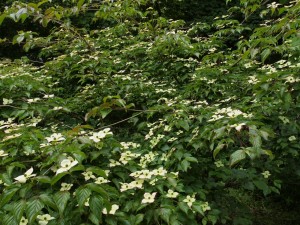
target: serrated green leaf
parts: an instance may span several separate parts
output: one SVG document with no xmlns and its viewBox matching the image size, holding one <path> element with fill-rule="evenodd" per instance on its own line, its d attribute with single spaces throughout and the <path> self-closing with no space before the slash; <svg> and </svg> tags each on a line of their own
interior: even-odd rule
<svg viewBox="0 0 300 225">
<path fill-rule="evenodd" d="M 14 187 L 16 188 L 5 189 L 0 196 L 0 208 L 1 208 L 7 203 L 8 203 L 15 194 L 19 189 L 18 187 Z"/>
<path fill-rule="evenodd" d="M 102 186 L 94 183 L 89 183 L 85 185 L 87 186 L 86 187 L 93 191 L 98 193 L 102 195 L 101 196 L 105 198 L 106 199 L 108 199 L 108 193 L 101 187 Z"/>
<path fill-rule="evenodd" d="M 94 195 L 90 198 L 89 205 L 89 206 L 92 212 L 97 218 L 100 222 L 101 218 L 102 212 L 101 214 L 103 207 L 103 198 L 99 195 Z"/>
<path fill-rule="evenodd" d="M 190 209 L 186 203 L 182 202 L 181 201 L 178 205 L 178 206 L 184 213 L 188 214 L 189 209 Z"/>
<path fill-rule="evenodd" d="M 17 220 L 15 221 L 20 221 L 26 206 L 26 202 L 23 200 L 21 200 L 17 202 L 13 205 L 12 215 L 13 214 L 15 219 Z"/>
<path fill-rule="evenodd" d="M 81 187 L 77 189 L 76 192 L 76 196 L 79 206 L 82 207 L 84 206 L 84 204 L 90 196 L 91 194 L 91 190 L 88 188 Z"/>
<path fill-rule="evenodd" d="M 8 215 L 4 215 L 2 221 L 2 223 L 0 224 L 7 225 L 18 225 L 16 218 L 13 217 L 15 216 L 10 215 L 6 214 Z"/>
<path fill-rule="evenodd" d="M 54 196 L 53 198 L 55 203 L 56 203 L 56 205 L 59 210 L 59 212 L 61 216 L 61 218 L 66 207 L 67 203 L 70 198 L 70 193 L 66 191 L 60 191 L 62 192 L 57 192 Z"/>
<path fill-rule="evenodd" d="M 50 195 L 46 194 L 41 194 L 39 197 L 44 204 L 50 207 L 55 210 L 59 210 L 58 209 L 54 201 L 51 197 Z"/>
<path fill-rule="evenodd" d="M 163 208 L 159 209 L 159 214 L 162 219 L 168 224 L 170 224 L 170 217 L 172 213 L 172 210 L 167 208 Z"/>
<path fill-rule="evenodd" d="M 26 216 L 28 220 L 29 224 L 32 224 L 33 222 L 36 218 L 38 214 L 42 214 L 41 210 L 42 210 L 44 206 L 43 202 L 38 199 L 36 199 L 27 203 L 26 210 Z"/>
</svg>

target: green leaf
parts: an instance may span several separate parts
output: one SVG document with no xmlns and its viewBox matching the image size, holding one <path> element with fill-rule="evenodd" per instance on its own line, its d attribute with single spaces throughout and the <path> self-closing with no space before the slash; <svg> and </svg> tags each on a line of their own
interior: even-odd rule
<svg viewBox="0 0 300 225">
<path fill-rule="evenodd" d="M 99 215 L 100 214 L 101 216 L 101 213 L 98 212 L 97 214 L 93 213 L 90 213 L 88 219 L 89 217 L 89 219 L 93 224 L 98 225 L 100 224 Z"/>
<path fill-rule="evenodd" d="M 189 209 L 190 209 L 186 203 L 182 202 L 181 201 L 178 205 L 178 206 L 181 210 L 187 214 L 188 214 Z"/>
<path fill-rule="evenodd" d="M 6 17 L 8 15 L 4 13 L 5 14 L 1 14 L 0 17 L 0 27 Z"/>
<path fill-rule="evenodd" d="M 79 0 L 77 4 L 78 9 L 80 9 L 84 3 L 86 1 L 84 0 Z"/>
<path fill-rule="evenodd" d="M 63 179 L 61 178 L 68 174 L 67 172 L 62 172 L 64 173 L 59 173 L 59 174 L 54 176 L 51 181 L 51 185 L 53 185 L 59 181 L 61 179 Z"/>
<path fill-rule="evenodd" d="M 246 154 L 244 150 L 239 150 L 235 151 L 235 152 L 231 154 L 230 159 L 230 166 L 232 166 L 238 163 L 242 160 L 246 158 Z"/>
<path fill-rule="evenodd" d="M 70 198 L 70 193 L 66 191 L 61 191 L 63 192 L 57 192 L 54 196 L 53 198 L 55 203 L 56 203 L 56 205 L 59 210 L 59 212 L 61 216 L 61 218 L 66 207 L 67 203 Z"/>
<path fill-rule="evenodd" d="M 188 162 L 188 161 L 184 159 L 184 160 L 181 161 L 180 164 L 182 171 L 186 172 L 190 166 L 190 162 Z"/>
<path fill-rule="evenodd" d="M 189 125 L 188 121 L 184 120 L 179 120 L 177 123 L 178 125 L 187 131 L 189 131 Z"/>
<path fill-rule="evenodd" d="M 89 206 L 92 212 L 97 218 L 98 221 L 102 220 L 101 219 L 101 215 L 103 214 L 101 214 L 103 207 L 103 198 L 99 195 L 94 195 L 90 198 L 89 205 Z"/>
<path fill-rule="evenodd" d="M 106 109 L 102 109 L 101 108 L 100 113 L 103 120 L 111 111 L 112 113 L 112 109 L 111 108 L 107 108 Z"/>
<path fill-rule="evenodd" d="M 172 210 L 167 208 L 163 208 L 159 209 L 159 214 L 162 219 L 168 224 L 170 224 L 170 217 L 172 213 Z"/>
<path fill-rule="evenodd" d="M 23 200 L 21 200 L 17 202 L 13 205 L 13 209 L 12 212 L 14 216 L 17 221 L 20 221 L 26 206 L 26 202 Z"/>
<path fill-rule="evenodd" d="M 267 58 L 268 58 L 271 53 L 271 50 L 269 49 L 264 49 L 262 53 L 261 54 L 261 59 L 263 63 L 264 63 Z"/>
<path fill-rule="evenodd" d="M 8 215 L 4 215 L 3 219 L 1 224 L 6 225 L 18 225 L 18 221 L 17 223 L 16 217 L 15 219 L 14 216 L 7 214 Z"/>
<path fill-rule="evenodd" d="M 59 210 L 58 209 L 54 201 L 51 197 L 50 195 L 46 194 L 41 194 L 39 197 L 44 204 L 50 207 L 55 210 Z"/>
<path fill-rule="evenodd" d="M 144 217 L 144 214 L 139 214 L 135 216 L 135 221 L 134 225 L 138 225 L 139 224 L 143 221 Z"/>
<path fill-rule="evenodd" d="M 101 196 L 105 198 L 106 199 L 108 199 L 108 193 L 101 187 L 102 186 L 94 183 L 89 183 L 85 185 L 87 186 L 86 187 L 93 191 L 98 193 L 102 195 Z"/>
<path fill-rule="evenodd" d="M 79 207 L 83 207 L 85 202 L 86 202 L 86 200 L 90 197 L 91 193 L 91 190 L 88 188 L 81 187 L 77 189 L 76 192 L 76 196 L 79 206 Z"/>
<path fill-rule="evenodd" d="M 0 197 L 1 197 L 0 200 L 0 209 L 7 203 L 8 203 L 15 194 L 19 189 L 20 188 L 14 187 L 16 188 L 6 189 L 2 192 L 2 193 Z"/>
<path fill-rule="evenodd" d="M 33 222 L 36 218 L 38 214 L 42 214 L 41 210 L 43 209 L 44 205 L 38 198 L 27 203 L 26 210 L 26 214 L 29 224 L 32 224 Z"/>
<path fill-rule="evenodd" d="M 220 142 L 214 150 L 213 153 L 213 158 L 215 159 L 218 153 L 224 148 L 225 144 L 221 143 Z"/>
</svg>

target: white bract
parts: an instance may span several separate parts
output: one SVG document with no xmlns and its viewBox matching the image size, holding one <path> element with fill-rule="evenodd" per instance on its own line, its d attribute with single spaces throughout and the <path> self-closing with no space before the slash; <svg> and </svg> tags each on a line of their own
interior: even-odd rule
<svg viewBox="0 0 300 225">
<path fill-rule="evenodd" d="M 102 213 L 104 214 L 115 214 L 115 213 L 119 208 L 119 206 L 115 204 L 114 203 L 111 207 L 111 210 L 107 213 L 107 209 L 105 208 L 103 208 Z"/>
<path fill-rule="evenodd" d="M 68 171 L 69 170 L 73 167 L 78 164 L 78 161 L 73 159 L 72 157 L 68 157 L 67 159 L 62 160 L 60 164 L 60 168 L 56 171 L 56 175 L 57 174 Z"/>
<path fill-rule="evenodd" d="M 3 157 L 8 155 L 9 154 L 4 151 L 4 150 L 0 150 L 0 157 Z"/>
<path fill-rule="evenodd" d="M 180 194 L 177 192 L 172 191 L 174 190 L 169 189 L 167 195 L 166 193 L 166 197 L 171 198 L 175 198 Z"/>
<path fill-rule="evenodd" d="M 154 193 L 150 194 L 152 193 L 146 193 L 144 194 L 144 198 L 141 203 L 145 203 L 143 204 L 148 203 L 153 203 L 155 199 L 156 193 L 155 191 Z"/>
<path fill-rule="evenodd" d="M 30 169 L 26 171 L 23 175 L 17 176 L 19 177 L 14 178 L 17 182 L 22 183 L 26 183 L 27 180 L 31 177 L 37 176 L 35 175 L 37 174 L 32 174 L 33 172 L 33 168 L 31 167 Z"/>
<path fill-rule="evenodd" d="M 49 143 L 51 142 L 55 142 L 64 141 L 65 139 L 62 135 L 61 133 L 53 133 L 50 137 L 46 137 L 46 139 Z"/>
<path fill-rule="evenodd" d="M 37 222 L 41 225 L 47 225 L 49 221 L 55 219 L 54 217 L 50 217 L 52 216 L 48 214 L 43 214 L 45 215 L 38 215 L 37 218 L 39 221 Z"/>
<path fill-rule="evenodd" d="M 61 187 L 60 191 L 69 191 L 73 185 L 74 184 L 62 183 L 61 182 Z"/>
<path fill-rule="evenodd" d="M 27 225 L 28 223 L 28 219 L 27 219 L 24 217 L 22 217 L 20 221 L 19 225 Z"/>
<path fill-rule="evenodd" d="M 186 195 L 188 196 L 182 201 L 186 203 L 187 203 L 188 206 L 191 207 L 194 201 L 195 203 L 196 200 L 194 195 L 191 197 L 190 195 Z"/>
<path fill-rule="evenodd" d="M 110 128 L 105 128 L 105 129 L 98 132 L 94 132 L 92 136 L 91 135 L 90 139 L 97 143 L 101 141 L 101 139 L 105 138 L 107 135 L 111 135 L 113 134 L 110 130 Z"/>
</svg>

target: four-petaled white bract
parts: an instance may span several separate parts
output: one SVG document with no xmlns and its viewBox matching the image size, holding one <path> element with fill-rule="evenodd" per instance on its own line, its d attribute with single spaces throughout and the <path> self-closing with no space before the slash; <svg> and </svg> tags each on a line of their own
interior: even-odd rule
<svg viewBox="0 0 300 225">
<path fill-rule="evenodd" d="M 56 175 L 57 174 L 68 171 L 70 169 L 79 163 L 78 162 L 78 161 L 71 158 L 71 157 L 67 157 L 69 158 L 62 160 L 60 164 L 60 168 L 56 171 Z"/>
<path fill-rule="evenodd" d="M 62 135 L 61 133 L 53 133 L 50 137 L 46 137 L 46 139 L 49 143 L 51 142 L 55 142 L 64 141 L 65 139 Z"/>
<path fill-rule="evenodd" d="M 19 225 L 27 225 L 28 223 L 28 219 L 26 219 L 23 215 L 20 221 Z"/>
<path fill-rule="evenodd" d="M 108 135 L 113 133 L 110 130 L 110 128 L 105 128 L 105 129 L 98 132 L 94 132 L 92 136 L 91 135 L 90 139 L 97 143 L 101 141 L 100 140 L 106 137 Z"/>
<path fill-rule="evenodd" d="M 167 195 L 166 193 L 166 197 L 171 198 L 175 198 L 180 194 L 177 192 L 172 191 L 174 190 L 169 189 Z"/>
<path fill-rule="evenodd" d="M 186 202 L 189 207 L 191 207 L 193 203 L 193 202 L 197 201 L 196 200 L 194 196 L 191 197 L 190 195 L 186 195 L 188 196 L 182 201 L 185 202 Z"/>
<path fill-rule="evenodd" d="M 40 225 L 47 225 L 49 221 L 55 219 L 55 218 L 48 214 L 43 214 L 45 215 L 38 215 L 37 218 L 39 221 L 38 221 Z"/>
<path fill-rule="evenodd" d="M 144 196 L 144 200 L 143 198 L 142 203 L 153 203 L 155 199 L 156 192 L 152 193 L 153 194 L 149 193 L 145 193 Z"/>
<path fill-rule="evenodd" d="M 108 214 L 115 214 L 115 213 L 119 208 L 119 206 L 115 204 L 114 203 L 111 207 L 111 209 Z M 107 209 L 105 208 L 103 208 L 102 212 L 103 214 L 107 214 Z"/>
<path fill-rule="evenodd" d="M 37 175 L 35 174 L 31 174 L 33 173 L 33 169 L 32 167 L 23 174 L 25 175 L 21 175 L 15 178 L 14 178 L 17 182 L 22 183 L 26 183 L 27 180 L 31 177 L 33 177 Z"/>
</svg>

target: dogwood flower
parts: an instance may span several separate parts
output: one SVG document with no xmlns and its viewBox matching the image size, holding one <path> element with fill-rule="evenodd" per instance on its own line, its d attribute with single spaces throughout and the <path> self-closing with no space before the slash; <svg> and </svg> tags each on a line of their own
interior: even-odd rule
<svg viewBox="0 0 300 225">
<path fill-rule="evenodd" d="M 119 208 L 119 206 L 115 204 L 114 203 L 111 207 L 111 210 L 107 213 L 107 209 L 105 208 L 103 208 L 102 213 L 104 214 L 115 214 L 115 213 Z"/>
<path fill-rule="evenodd" d="M 4 150 L 0 150 L 0 157 L 3 157 L 8 155 L 8 153 L 4 153 L 6 152 Z"/>
<path fill-rule="evenodd" d="M 31 167 L 30 169 L 26 171 L 23 175 L 17 176 L 19 177 L 14 178 L 17 182 L 22 183 L 26 183 L 27 180 L 31 177 L 37 176 L 35 175 L 37 174 L 32 174 L 33 172 L 33 168 Z"/>
<path fill-rule="evenodd" d="M 78 164 L 78 161 L 73 159 L 72 157 L 68 157 L 67 159 L 62 160 L 60 164 L 60 168 L 56 171 L 56 175 L 60 173 L 65 172 L 69 170 L 73 167 Z"/>
<path fill-rule="evenodd" d="M 174 190 L 169 189 L 167 195 L 166 193 L 166 197 L 171 198 L 175 198 L 180 194 L 177 192 L 172 191 Z"/>
<path fill-rule="evenodd" d="M 267 179 L 270 175 L 271 177 L 271 173 L 268 171 L 263 171 L 265 172 L 261 173 L 264 177 L 265 178 Z"/>
<path fill-rule="evenodd" d="M 92 136 L 91 135 L 90 139 L 97 143 L 97 142 L 101 142 L 99 141 L 104 138 L 108 135 L 113 134 L 110 130 L 110 128 L 105 128 L 105 129 L 98 132 L 94 132 Z"/>
<path fill-rule="evenodd" d="M 73 185 L 74 184 L 62 183 L 61 182 L 61 187 L 60 191 L 69 191 Z"/>
<path fill-rule="evenodd" d="M 26 219 L 23 215 L 20 221 L 19 225 L 27 225 L 28 223 L 28 219 Z"/>
<path fill-rule="evenodd" d="M 54 217 L 50 217 L 52 216 L 48 214 L 43 214 L 45 215 L 38 215 L 37 218 L 39 221 L 37 222 L 41 225 L 47 225 L 49 221 L 55 219 Z"/>
<path fill-rule="evenodd" d="M 13 101 L 14 100 L 10 99 L 3 98 L 3 105 L 7 105 L 13 103 Z"/>
<path fill-rule="evenodd" d="M 199 206 L 201 207 L 203 212 L 210 210 L 211 210 L 211 208 L 208 203 L 209 202 L 205 202 Z"/>
<path fill-rule="evenodd" d="M 188 196 L 182 201 L 185 202 L 186 202 L 189 207 L 191 207 L 194 201 L 195 203 L 196 200 L 193 194 L 192 198 L 190 195 L 186 195 Z"/>
<path fill-rule="evenodd" d="M 64 141 L 65 139 L 62 135 L 61 133 L 53 133 L 50 137 L 46 137 L 46 139 L 49 143 L 51 142 L 55 142 Z"/>
<path fill-rule="evenodd" d="M 155 191 L 154 193 L 150 194 L 152 193 L 146 193 L 144 194 L 144 198 L 141 203 L 145 203 L 143 204 L 148 203 L 153 203 L 155 199 L 156 193 Z"/>
<path fill-rule="evenodd" d="M 95 179 L 96 178 L 95 175 L 94 176 L 92 171 L 86 171 L 88 172 L 83 172 L 82 174 L 84 177 L 86 182 L 87 181 L 91 179 Z"/>
<path fill-rule="evenodd" d="M 109 183 L 110 181 L 102 177 L 99 177 L 94 180 L 96 180 L 95 183 L 98 184 Z"/>
</svg>

